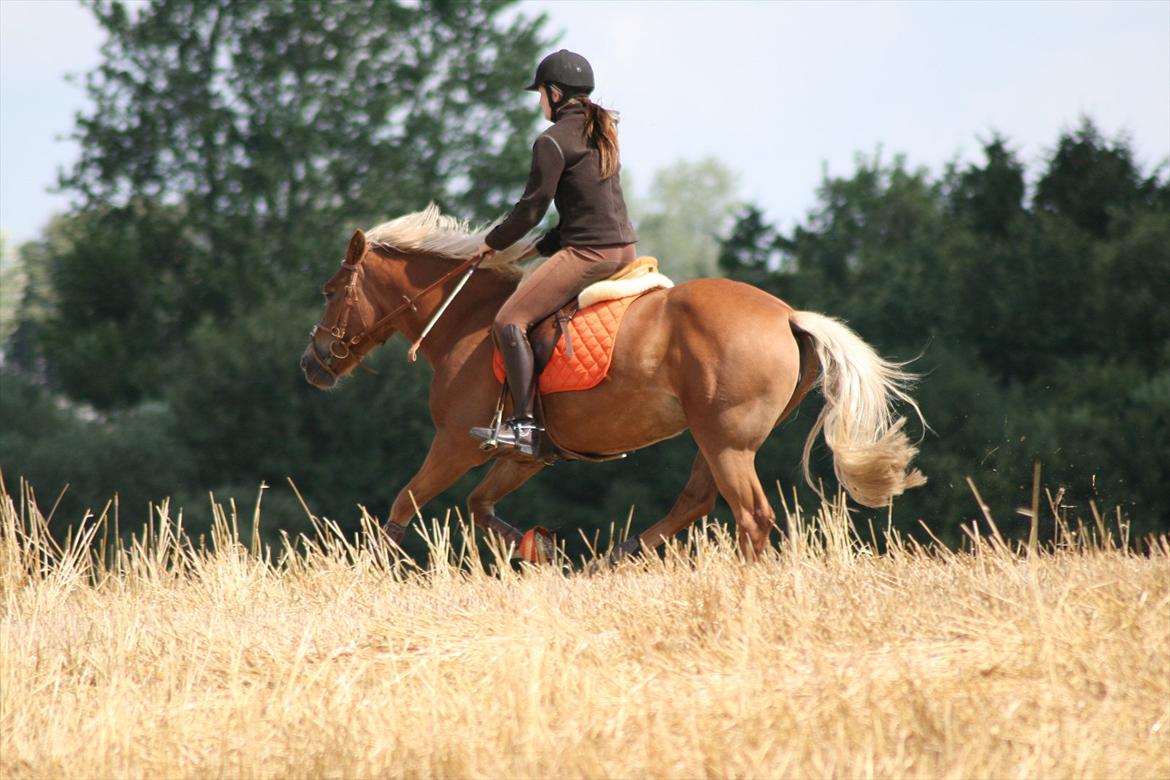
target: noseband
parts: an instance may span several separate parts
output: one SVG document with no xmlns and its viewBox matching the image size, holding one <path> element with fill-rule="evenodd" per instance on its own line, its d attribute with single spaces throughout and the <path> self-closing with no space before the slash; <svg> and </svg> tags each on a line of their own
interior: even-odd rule
<svg viewBox="0 0 1170 780">
<path fill-rule="evenodd" d="M 368 372 L 376 374 L 374 370 L 364 364 L 364 355 L 356 355 L 356 348 L 368 337 L 379 332 L 383 327 L 408 310 L 418 311 L 417 302 L 425 295 L 458 274 L 477 264 L 482 259 L 474 255 L 413 296 L 403 295 L 405 302 L 368 327 L 359 309 L 358 314 L 363 329 L 358 333 L 347 338 L 347 331 L 357 296 L 357 284 L 362 261 L 354 264 L 343 262 L 341 268 L 350 272 L 349 280 L 345 288 L 345 301 L 333 325 L 326 330 L 332 338 L 328 347 L 328 356 L 335 362 L 344 360 L 353 355 L 357 356 L 358 365 Z M 325 330 L 321 324 L 316 324 L 310 332 L 310 351 L 316 362 L 335 380 L 341 376 L 338 372 L 319 352 L 316 342 L 317 331 Z"/>
</svg>

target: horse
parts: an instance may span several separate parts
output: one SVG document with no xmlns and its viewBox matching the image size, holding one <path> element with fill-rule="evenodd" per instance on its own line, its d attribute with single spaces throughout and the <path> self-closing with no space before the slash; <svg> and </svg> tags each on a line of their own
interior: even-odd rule
<svg viewBox="0 0 1170 780">
<path fill-rule="evenodd" d="M 645 293 L 629 306 L 619 330 L 608 378 L 591 390 L 554 393 L 542 398 L 545 424 L 559 446 L 574 452 L 614 455 L 640 449 L 690 430 L 698 447 L 687 483 L 666 517 L 613 550 L 616 558 L 656 547 L 713 509 L 718 492 L 733 512 L 741 555 L 750 560 L 763 553 L 776 517 L 755 469 L 755 454 L 770 434 L 817 385 L 826 402 L 803 448 L 802 471 L 810 486 L 809 458 L 814 439 L 822 432 L 832 455 L 836 477 L 853 501 L 870 507 L 883 506 L 905 490 L 925 483 L 925 476 L 909 466 L 917 450 L 904 431 L 905 418 L 895 415 L 895 404 L 904 403 L 926 424 L 909 391 L 914 378 L 901 363 L 886 361 L 840 320 L 793 307 L 758 288 L 732 280 L 709 277 Z M 478 273 L 461 273 L 486 234 L 432 206 L 352 235 L 341 267 L 323 285 L 325 308 L 300 361 L 304 376 L 315 388 L 330 389 L 362 363 L 367 354 L 399 332 L 414 342 L 433 371 L 428 402 L 436 433 L 421 466 L 396 496 L 382 529 L 399 542 L 414 514 L 469 470 L 495 459 L 467 500 L 472 524 L 502 535 L 505 543 L 519 546 L 523 534 L 496 515 L 495 504 L 542 470 L 547 462 L 502 451 L 485 452 L 467 431 L 493 417 L 502 389 L 493 372 L 491 326 L 495 313 L 523 280 L 519 262 L 533 253 L 531 237 L 483 262 Z M 465 282 L 457 297 L 446 297 Z"/>
</svg>

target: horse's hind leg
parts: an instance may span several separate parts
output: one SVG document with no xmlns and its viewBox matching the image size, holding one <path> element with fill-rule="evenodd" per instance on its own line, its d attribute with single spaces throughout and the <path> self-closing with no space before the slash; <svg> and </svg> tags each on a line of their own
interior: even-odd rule
<svg viewBox="0 0 1170 780">
<path fill-rule="evenodd" d="M 643 533 L 633 541 L 652 549 L 663 543 L 701 517 L 709 513 L 714 506 L 717 494 L 717 488 L 709 466 L 701 451 L 696 454 L 689 480 L 670 511 L 664 518 Z M 636 545 L 627 543 L 630 549 L 617 548 L 624 553 L 634 552 Z"/>
<path fill-rule="evenodd" d="M 760 556 L 767 546 L 769 534 L 775 523 L 775 514 L 758 479 L 755 469 L 755 451 L 725 448 L 715 453 L 705 452 L 708 461 L 719 492 L 728 503 L 736 520 L 739 544 L 742 553 L 747 560 L 754 560 Z"/>
<path fill-rule="evenodd" d="M 794 374 L 791 383 L 767 394 L 762 393 L 721 409 L 710 403 L 697 403 L 687 410 L 692 433 L 707 463 L 719 492 L 727 502 L 736 521 L 741 552 L 749 560 L 753 560 L 764 551 L 775 520 L 775 514 L 760 483 L 755 467 L 755 455 L 769 433 L 795 382 Z M 721 395 L 718 391 L 713 394 L 718 399 Z"/>
</svg>

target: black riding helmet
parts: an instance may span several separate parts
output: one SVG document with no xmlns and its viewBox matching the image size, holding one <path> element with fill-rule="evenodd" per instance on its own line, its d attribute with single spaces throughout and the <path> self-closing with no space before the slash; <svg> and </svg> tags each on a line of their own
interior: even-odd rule
<svg viewBox="0 0 1170 780">
<path fill-rule="evenodd" d="M 563 49 L 545 57 L 538 66 L 533 82 L 525 89 L 536 92 L 541 85 L 554 85 L 561 91 L 561 100 L 554 101 L 550 93 L 549 98 L 553 121 L 557 121 L 560 109 L 573 98 L 577 96 L 590 94 L 594 88 L 594 77 L 591 65 L 584 57 L 568 50 Z"/>
<path fill-rule="evenodd" d="M 574 94 L 590 94 L 594 88 L 594 74 L 590 64 L 582 55 L 563 49 L 546 56 L 538 65 L 533 83 L 524 89 L 535 92 L 543 84 L 552 83 L 562 88 L 562 92 L 570 92 Z"/>
</svg>

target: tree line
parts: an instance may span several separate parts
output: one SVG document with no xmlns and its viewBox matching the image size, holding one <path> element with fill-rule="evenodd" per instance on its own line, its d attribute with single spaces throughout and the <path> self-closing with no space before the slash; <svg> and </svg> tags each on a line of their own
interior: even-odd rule
<svg viewBox="0 0 1170 780">
<path fill-rule="evenodd" d="M 427 369 L 407 364 L 398 340 L 374 353 L 375 376 L 360 375 L 328 395 L 306 385 L 296 363 L 320 310 L 318 287 L 333 272 L 350 232 L 433 202 L 472 221 L 498 217 L 522 188 L 538 117 L 521 85 L 553 43 L 543 16 L 527 17 L 507 2 L 325 2 L 157 0 L 143 7 L 99 0 L 90 5 L 107 35 L 102 64 L 86 78 L 93 107 L 76 119 L 82 157 L 61 179 L 77 204 L 19 250 L 23 292 L 3 330 L 0 466 L 7 481 L 26 477 L 48 503 L 69 483 L 57 512 L 62 524 L 117 493 L 123 518 L 144 521 L 148 503 L 172 496 L 196 534 L 210 522 L 207 494 L 250 504 L 266 482 L 265 532 L 310 530 L 286 477 L 292 478 L 314 511 L 356 530 L 359 503 L 380 517 L 425 453 L 432 430 L 426 403 Z M 923 376 L 917 393 L 928 419 L 919 462 L 932 481 L 894 506 L 892 522 L 909 531 L 922 519 L 951 542 L 960 539 L 958 524 L 980 514 L 965 482 L 970 475 L 1011 532 L 1036 460 L 1065 503 L 1121 509 L 1139 531 L 1170 528 L 1170 196 L 1164 168 L 1146 174 L 1125 138 L 1107 139 L 1087 120 L 1059 137 L 1042 170 L 1030 174 L 1004 137 L 987 142 L 983 163 L 951 166 L 939 175 L 894 160 L 860 159 L 851 176 L 825 179 L 810 213 L 791 230 L 781 230 L 751 205 L 702 254 L 678 247 L 680 276 L 711 270 L 761 286 L 796 306 L 844 318 L 885 355 L 910 360 Z M 695 446 L 686 435 L 617 463 L 562 463 L 501 504 L 511 522 L 591 535 L 628 522 L 643 528 L 667 510 L 685 481 Z M 799 449 L 817 410 L 812 398 L 760 451 L 760 473 L 809 507 L 813 495 L 798 485 Z M 645 227 L 670 254 L 671 219 L 719 225 L 666 176 L 657 195 L 681 192 L 675 204 L 649 203 Z M 461 505 L 476 479 L 474 472 L 432 503 L 432 514 Z M 712 192 L 727 190 L 718 166 L 701 165 Z M 820 453 L 817 474 L 833 487 L 827 454 Z M 884 513 L 858 512 L 858 523 L 887 521 Z"/>
<path fill-rule="evenodd" d="M 920 517 L 957 540 L 956 523 L 981 514 L 966 481 L 970 476 L 1004 530 L 1019 534 L 1028 524 L 1017 508 L 1030 506 L 1034 463 L 1041 464 L 1045 485 L 1073 516 L 1118 510 L 1141 532 L 1170 527 L 1170 189 L 1165 166 L 1145 174 L 1126 138 L 1106 139 L 1086 117 L 1076 128 L 1061 133 L 1039 171 L 1029 172 L 1006 138 L 996 135 L 984 144 L 982 162 L 949 166 L 939 175 L 910 167 L 903 157 L 859 159 L 852 175 L 825 179 L 809 216 L 790 231 L 779 230 L 754 207 L 743 210 L 722 249 L 720 265 L 727 275 L 761 286 L 797 306 L 841 315 L 885 354 L 910 363 L 922 375 L 916 395 L 931 427 L 922 440 L 920 460 L 931 481 L 899 502 L 895 517 L 903 523 Z"/>
</svg>

